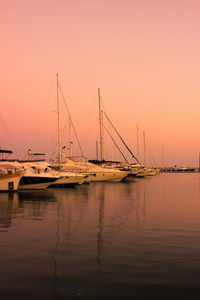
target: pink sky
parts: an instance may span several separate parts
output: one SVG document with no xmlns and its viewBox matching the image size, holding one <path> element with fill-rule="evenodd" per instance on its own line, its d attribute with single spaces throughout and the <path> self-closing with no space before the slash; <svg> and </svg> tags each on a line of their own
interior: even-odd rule
<svg viewBox="0 0 200 300">
<path fill-rule="evenodd" d="M 142 131 L 144 130 L 157 165 L 162 164 L 162 149 L 164 144 L 165 165 L 183 164 L 187 166 L 198 165 L 200 126 L 199 116 L 200 110 L 200 89 L 199 85 L 200 75 L 200 2 L 192 0 L 83 0 L 29 0 L 7 1 L 0 3 L 1 74 L 0 89 L 1 108 L 0 129 L 0 147 L 16 149 L 19 156 L 23 157 L 29 147 L 35 152 L 46 152 L 49 158 L 56 149 L 56 96 L 55 73 L 59 72 L 61 85 L 69 106 L 85 155 L 89 158 L 95 158 L 95 144 L 98 137 L 98 115 L 97 88 L 101 89 L 102 100 L 106 111 L 133 152 L 136 148 L 136 122 L 140 126 L 140 149 L 142 162 Z M 108 140 L 106 148 L 107 158 L 119 159 L 117 152 Z M 67 116 L 62 106 L 62 126 L 67 126 Z M 67 143 L 68 133 L 65 129 L 63 145 Z"/>
</svg>

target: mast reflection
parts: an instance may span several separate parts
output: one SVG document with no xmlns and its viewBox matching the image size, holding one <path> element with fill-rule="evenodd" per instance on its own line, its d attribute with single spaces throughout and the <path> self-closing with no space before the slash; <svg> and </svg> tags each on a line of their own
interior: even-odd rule
<svg viewBox="0 0 200 300">
<path fill-rule="evenodd" d="M 12 219 L 15 215 L 17 212 L 19 208 L 18 200 L 18 196 L 17 193 L 1 193 L 0 202 L 0 232 L 3 232 L 8 231 L 8 228 L 11 227 L 12 223 Z"/>
<path fill-rule="evenodd" d="M 96 257 L 97 265 L 97 270 L 100 271 L 102 263 L 103 247 L 103 238 L 104 220 L 104 208 L 105 194 L 104 185 L 103 188 L 101 190 L 99 201 L 99 216 L 97 228 L 98 229 L 97 234 L 97 259 Z"/>
</svg>

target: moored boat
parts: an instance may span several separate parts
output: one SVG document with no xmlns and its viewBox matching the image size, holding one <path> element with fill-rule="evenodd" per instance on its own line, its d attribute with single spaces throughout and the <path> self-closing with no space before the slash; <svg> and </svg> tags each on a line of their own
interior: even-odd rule
<svg viewBox="0 0 200 300">
<path fill-rule="evenodd" d="M 60 164 L 60 167 L 62 171 L 74 172 L 79 173 L 85 176 L 90 178 L 91 182 L 102 181 L 110 181 L 114 182 L 121 181 L 128 175 L 129 171 L 121 171 L 117 169 L 98 166 L 94 164 L 90 163 L 86 161 L 82 161 L 77 162 L 72 160 L 73 159 L 65 158 L 65 161 Z M 57 165 L 58 167 L 58 164 L 54 164 Z"/>
<path fill-rule="evenodd" d="M 21 164 L 24 170 L 24 172 L 19 184 L 19 190 L 41 190 L 45 189 L 52 183 L 59 179 L 59 176 L 52 175 L 50 172 L 44 171 L 44 168 L 42 162 L 32 161 L 22 161 Z"/>
<path fill-rule="evenodd" d="M 25 171 L 24 172 L 23 176 L 20 182 L 19 188 L 20 190 L 31 189 L 45 189 L 49 187 L 64 187 L 73 186 L 79 184 L 81 184 L 84 179 L 83 175 L 66 172 L 64 172 L 57 170 L 52 169 L 48 163 L 44 160 L 40 161 L 27 161 L 22 163 L 23 166 Z"/>
<path fill-rule="evenodd" d="M 20 165 L 17 161 L 13 160 L 8 160 L 3 158 L 3 154 L 12 154 L 12 151 L 8 150 L 0 150 L 0 154 L 2 155 L 2 159 L 0 161 L 0 189 L 1 193 L 3 191 L 9 192 L 16 191 L 18 190 L 19 182 L 22 176 L 23 172 L 23 171 L 20 166 Z"/>
</svg>

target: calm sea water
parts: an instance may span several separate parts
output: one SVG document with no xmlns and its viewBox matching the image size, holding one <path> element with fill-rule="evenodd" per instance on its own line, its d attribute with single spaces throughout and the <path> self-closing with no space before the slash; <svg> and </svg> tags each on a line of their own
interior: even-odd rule
<svg viewBox="0 0 200 300">
<path fill-rule="evenodd" d="M 173 299 L 200 299 L 200 174 L 160 174 L 154 177 L 127 183 L 95 183 L 68 189 L 53 189 L 44 191 L 28 192 L 22 192 L 11 195 L 4 193 L 0 194 L 0 299 Z"/>
</svg>

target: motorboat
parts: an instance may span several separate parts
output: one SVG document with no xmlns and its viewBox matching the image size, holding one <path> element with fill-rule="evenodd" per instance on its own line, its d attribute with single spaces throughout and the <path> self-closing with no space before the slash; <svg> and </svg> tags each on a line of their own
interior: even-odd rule
<svg viewBox="0 0 200 300">
<path fill-rule="evenodd" d="M 47 162 L 43 160 L 39 161 L 25 161 L 21 162 L 22 165 L 24 169 L 24 173 L 20 181 L 19 188 L 20 190 L 31 189 L 45 189 L 49 187 L 64 187 L 73 186 L 79 184 L 81 184 L 84 179 L 83 175 L 73 173 L 65 172 L 57 170 L 53 170 Z"/>
<path fill-rule="evenodd" d="M 12 151 L 10 150 L 0 150 L 0 153 L 2 157 L 0 161 L 0 191 L 4 191 L 8 192 L 17 191 L 18 189 L 19 183 L 23 173 L 23 171 L 20 165 L 17 161 L 13 160 L 4 159 L 3 156 L 5 154 L 12 154 Z"/>
<path fill-rule="evenodd" d="M 45 189 L 52 183 L 59 179 L 59 176 L 55 176 L 48 172 L 45 172 L 38 162 L 34 161 L 21 161 L 22 168 L 24 169 L 24 172 L 19 184 L 19 190 L 40 190 Z"/>
<path fill-rule="evenodd" d="M 101 181 L 108 181 L 117 182 L 121 181 L 128 175 L 129 171 L 121 171 L 117 169 L 104 167 L 93 164 L 86 161 L 85 160 L 81 161 L 75 161 L 70 158 L 65 158 L 64 163 L 63 161 L 60 165 L 61 170 L 64 171 L 73 172 L 77 172 L 84 175 L 84 176 L 88 176 L 92 182 Z M 56 164 L 53 164 L 54 167 L 58 166 L 58 164 L 54 163 Z"/>
</svg>

